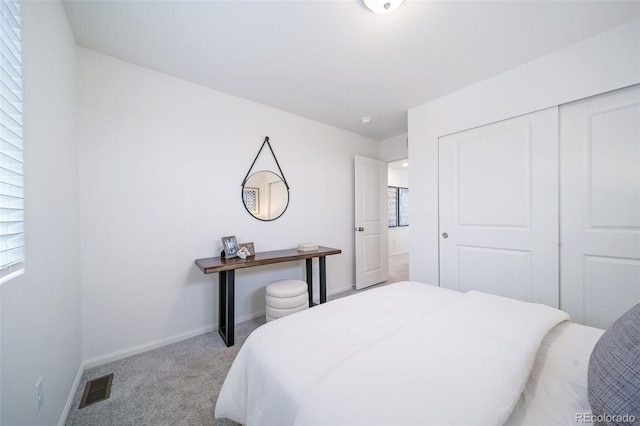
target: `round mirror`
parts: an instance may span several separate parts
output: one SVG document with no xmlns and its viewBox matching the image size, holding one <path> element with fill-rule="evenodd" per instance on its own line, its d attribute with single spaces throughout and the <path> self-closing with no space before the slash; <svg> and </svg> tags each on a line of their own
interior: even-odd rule
<svg viewBox="0 0 640 426">
<path fill-rule="evenodd" d="M 267 221 L 275 220 L 283 214 L 287 207 L 289 202 L 289 191 L 281 176 L 271 171 L 258 171 L 250 176 L 246 181 L 242 188 L 242 197 L 245 208 L 252 216 L 260 220 Z"/>
</svg>

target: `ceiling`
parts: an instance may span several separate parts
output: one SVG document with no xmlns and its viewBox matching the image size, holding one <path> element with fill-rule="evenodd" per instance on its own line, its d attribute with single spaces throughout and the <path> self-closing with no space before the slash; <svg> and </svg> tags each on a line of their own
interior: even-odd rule
<svg viewBox="0 0 640 426">
<path fill-rule="evenodd" d="M 640 1 L 428 1 L 408 0 L 390 15 L 373 14 L 358 0 L 311 1 L 303 0 L 279 1 L 169 1 L 77 0 L 63 3 L 78 45 L 145 67 L 230 94 L 354 132 L 381 141 L 407 131 L 407 110 L 636 18 L 640 15 Z M 372 117 L 368 126 L 359 123 L 362 116 Z"/>
</svg>

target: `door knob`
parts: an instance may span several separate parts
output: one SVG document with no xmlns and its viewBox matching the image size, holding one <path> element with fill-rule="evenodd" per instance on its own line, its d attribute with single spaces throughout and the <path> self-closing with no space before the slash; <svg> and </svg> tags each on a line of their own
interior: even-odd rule
<svg viewBox="0 0 640 426">
<path fill-rule="evenodd" d="M 363 232 L 364 230 L 364 228 L 362 227 L 358 227 L 357 230 L 359 232 Z"/>
<path fill-rule="evenodd" d="M 442 233 L 442 237 L 446 239 L 447 237 L 448 239 L 448 235 L 445 231 L 445 233 Z"/>
</svg>

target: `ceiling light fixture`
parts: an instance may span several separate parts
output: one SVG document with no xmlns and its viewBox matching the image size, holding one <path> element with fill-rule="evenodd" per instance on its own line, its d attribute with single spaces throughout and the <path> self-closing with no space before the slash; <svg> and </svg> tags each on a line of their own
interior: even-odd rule
<svg viewBox="0 0 640 426">
<path fill-rule="evenodd" d="M 384 14 L 392 12 L 396 9 L 402 4 L 404 0 L 363 0 L 365 6 L 373 12 L 377 14 Z"/>
<path fill-rule="evenodd" d="M 370 117 L 366 116 L 360 119 L 361 124 L 365 125 L 370 123 L 371 119 Z"/>
</svg>

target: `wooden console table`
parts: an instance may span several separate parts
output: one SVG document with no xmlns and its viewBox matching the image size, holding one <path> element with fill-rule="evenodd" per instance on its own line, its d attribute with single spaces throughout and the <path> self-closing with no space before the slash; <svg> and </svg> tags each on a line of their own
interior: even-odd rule
<svg viewBox="0 0 640 426">
<path fill-rule="evenodd" d="M 316 251 L 300 251 L 296 249 L 281 250 L 258 253 L 245 259 L 237 258 L 224 259 L 219 257 L 198 259 L 194 263 L 206 274 L 219 272 L 219 311 L 218 315 L 219 323 L 218 332 L 228 347 L 234 345 L 234 294 L 235 270 L 263 265 L 302 260 L 306 260 L 306 280 L 308 287 L 309 307 L 313 306 L 313 297 L 312 282 L 313 278 L 312 265 L 313 258 L 319 258 L 320 303 L 326 303 L 326 255 L 341 254 L 341 249 L 325 247 L 320 247 Z"/>
</svg>

